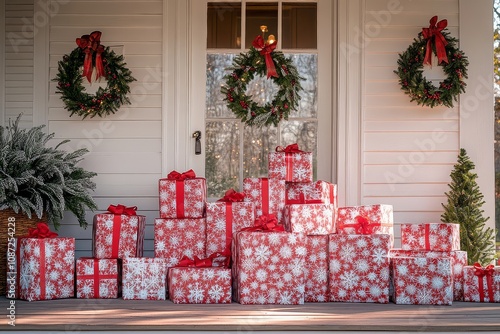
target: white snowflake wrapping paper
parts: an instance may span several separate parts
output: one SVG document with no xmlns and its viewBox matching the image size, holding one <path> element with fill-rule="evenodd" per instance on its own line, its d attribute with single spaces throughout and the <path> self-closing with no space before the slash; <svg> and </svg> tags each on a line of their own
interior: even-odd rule
<svg viewBox="0 0 500 334">
<path fill-rule="evenodd" d="M 38 239 L 38 238 L 24 238 L 19 238 L 18 248 L 19 254 L 18 263 L 17 284 L 19 287 L 19 294 L 15 297 L 29 301 L 58 299 L 74 297 L 74 278 L 75 270 L 74 265 L 75 239 L 62 237 Z"/>
<path fill-rule="evenodd" d="M 213 267 L 200 268 L 190 267 L 174 267 L 169 269 L 168 274 L 168 284 L 169 298 L 173 303 L 186 304 L 216 304 L 231 303 L 232 294 L 231 283 L 231 269 L 227 268 Z"/>
<path fill-rule="evenodd" d="M 328 242 L 329 238 L 328 235 L 312 235 L 310 236 L 306 236 L 306 245 L 307 251 L 306 264 L 304 268 L 305 276 L 305 289 L 304 302 L 329 302 L 328 269 Z"/>
<path fill-rule="evenodd" d="M 307 252 L 305 235 L 285 232 L 256 232 L 242 231 L 235 234 L 232 253 L 233 261 L 232 269 L 233 281 L 233 299 L 242 304 L 304 304 L 304 290 L 305 276 L 304 269 Z"/>
<path fill-rule="evenodd" d="M 313 178 L 312 152 L 295 152 L 291 153 L 285 152 L 270 152 L 268 155 L 268 177 L 284 180 L 288 182 L 312 182 Z"/>
<path fill-rule="evenodd" d="M 401 226 L 401 249 L 418 250 L 443 251 L 451 251 L 460 250 L 460 239 L 459 224 L 443 223 L 418 223 L 420 224 L 403 223 Z"/>
<path fill-rule="evenodd" d="M 252 202 L 214 202 L 206 204 L 206 256 L 216 253 L 221 253 L 231 250 L 231 245 L 233 234 L 244 228 L 253 226 L 255 221 L 255 204 Z"/>
<path fill-rule="evenodd" d="M 476 273 L 476 266 L 464 266 L 464 302 L 490 302 L 500 303 L 500 266 L 492 266 L 489 268 L 481 268 L 481 272 Z M 485 272 L 484 269 L 489 272 Z"/>
<path fill-rule="evenodd" d="M 206 179 L 199 177 L 182 180 L 174 180 L 165 178 L 159 179 L 159 198 L 160 218 L 172 219 L 177 218 L 199 218 L 204 217 L 206 197 Z"/>
<path fill-rule="evenodd" d="M 285 205 L 284 216 L 284 224 L 286 231 L 296 233 L 303 233 L 307 235 L 324 235 L 331 234 L 336 232 L 335 219 L 335 208 L 333 204 L 292 204 L 288 205 Z"/>
<path fill-rule="evenodd" d="M 166 300 L 166 283 L 167 269 L 164 258 L 124 258 L 122 265 L 122 298 L 125 300 Z"/>
<path fill-rule="evenodd" d="M 388 255 L 391 244 L 390 235 L 386 234 L 362 235 L 349 235 L 331 234 L 329 237 L 329 289 L 330 301 L 348 302 L 364 302 L 385 303 L 389 303 L 389 279 L 390 275 L 389 266 L 390 264 Z"/>
<path fill-rule="evenodd" d="M 453 291 L 454 301 L 463 301 L 464 296 L 463 291 L 464 273 L 463 269 L 467 264 L 467 251 L 450 251 L 446 252 L 432 251 L 426 251 L 395 249 L 391 249 L 389 255 L 390 258 L 397 257 L 417 257 L 438 258 L 447 257 L 451 258 L 452 264 Z"/>
<path fill-rule="evenodd" d="M 251 202 L 255 203 L 256 217 L 273 213 L 281 224 L 283 221 L 283 213 L 285 202 L 285 181 L 283 180 L 263 178 L 245 178 L 243 181 L 243 188 L 245 195 L 244 202 Z"/>
<path fill-rule="evenodd" d="M 448 257 L 442 258 L 412 257 L 393 257 L 391 261 L 393 288 L 392 300 L 397 304 L 414 304 L 437 305 L 451 305 L 453 300 L 452 260 Z"/>
<path fill-rule="evenodd" d="M 143 250 L 144 234 L 146 222 L 146 217 L 141 215 L 116 215 L 109 213 L 94 214 L 93 225 L 93 257 L 98 258 L 114 258 L 139 257 L 143 255 Z"/>
<path fill-rule="evenodd" d="M 192 260 L 195 256 L 201 259 L 206 257 L 205 251 L 206 247 L 206 218 L 163 219 L 158 218 L 154 222 L 154 253 L 155 257 L 165 259 L 167 267 L 175 267 L 185 255 Z"/>
<path fill-rule="evenodd" d="M 328 204 L 334 204 L 335 208 L 337 208 L 337 185 L 325 181 L 317 180 L 319 181 L 302 183 L 286 182 L 285 204 L 315 204 L 319 203 Z"/>
<path fill-rule="evenodd" d="M 76 264 L 76 290 L 77 298 L 118 298 L 119 292 L 119 283 L 120 279 L 119 274 L 119 265 L 117 259 L 107 259 L 85 258 L 86 257 L 77 259 Z"/>
</svg>

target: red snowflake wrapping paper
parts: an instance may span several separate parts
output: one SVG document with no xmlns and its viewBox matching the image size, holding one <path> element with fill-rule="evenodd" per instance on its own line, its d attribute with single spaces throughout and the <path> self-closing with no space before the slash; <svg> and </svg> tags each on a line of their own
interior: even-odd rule
<svg viewBox="0 0 500 334">
<path fill-rule="evenodd" d="M 285 204 L 315 204 L 319 203 L 328 204 L 334 204 L 335 208 L 337 208 L 337 185 L 324 181 L 319 180 L 314 182 L 300 183 L 286 182 Z"/>
<path fill-rule="evenodd" d="M 184 256 L 193 259 L 194 257 L 205 258 L 206 240 L 206 218 L 165 219 L 157 218 L 154 222 L 154 251 L 155 257 L 165 259 L 167 267 L 173 267 L 177 265 Z"/>
<path fill-rule="evenodd" d="M 256 217 L 269 214 L 274 214 L 277 218 L 279 222 L 283 222 L 283 213 L 285 202 L 285 181 L 283 180 L 263 178 L 245 178 L 243 181 L 243 187 L 245 195 L 244 202 L 254 202 L 256 210 Z"/>
<path fill-rule="evenodd" d="M 484 267 L 477 264 L 473 266 L 464 266 L 464 302 L 490 302 L 500 303 L 500 267 L 491 265 Z"/>
<path fill-rule="evenodd" d="M 141 215 L 116 215 L 109 213 L 94 214 L 93 225 L 93 257 L 102 259 L 107 258 L 114 258 L 139 257 L 143 255 L 143 250 L 144 234 L 146 222 L 146 217 Z"/>
<path fill-rule="evenodd" d="M 303 233 L 307 235 L 325 235 L 335 233 L 336 229 L 335 224 L 335 208 L 333 204 L 293 204 L 289 205 L 285 205 L 284 216 L 284 224 L 286 231 L 296 233 Z"/>
<path fill-rule="evenodd" d="M 388 255 L 391 244 L 390 234 L 361 235 L 331 234 L 329 238 L 329 301 L 352 302 L 364 302 L 389 303 L 389 290 L 390 264 Z"/>
<path fill-rule="evenodd" d="M 124 258 L 122 265 L 122 298 L 126 300 L 166 300 L 166 283 L 167 269 L 164 258 Z"/>
<path fill-rule="evenodd" d="M 392 299 L 396 304 L 415 304 L 438 305 L 451 305 L 453 300 L 453 294 L 452 263 L 451 258 L 447 257 L 443 258 L 411 257 L 393 257 L 391 261 L 393 287 L 394 289 Z"/>
<path fill-rule="evenodd" d="M 252 202 L 214 202 L 206 204 L 206 238 L 207 242 L 206 249 L 206 256 L 216 253 L 223 253 L 231 250 L 231 245 L 233 234 L 244 228 L 253 226 L 255 221 L 255 204 Z"/>
<path fill-rule="evenodd" d="M 464 296 L 463 291 L 464 274 L 463 269 L 467 264 L 467 251 L 450 251 L 446 252 L 430 251 L 407 250 L 399 249 L 391 249 L 389 255 L 390 258 L 397 257 L 417 257 L 438 258 L 447 257 L 451 258 L 452 262 L 453 293 L 453 300 L 458 301 L 463 301 Z"/>
<path fill-rule="evenodd" d="M 117 259 L 78 258 L 76 262 L 76 290 L 77 298 L 118 298 L 119 292 L 119 283 L 120 279 L 119 274 L 119 265 Z"/>
<path fill-rule="evenodd" d="M 460 250 L 460 245 L 459 224 L 443 223 L 418 223 L 420 224 L 403 223 L 401 226 L 401 248 L 411 250 L 449 251 Z"/>
<path fill-rule="evenodd" d="M 206 197 L 206 178 L 194 177 L 181 180 L 163 178 L 159 180 L 159 198 L 160 218 L 172 219 L 177 218 L 200 218 L 204 216 Z"/>
<path fill-rule="evenodd" d="M 232 253 L 233 261 L 232 269 L 233 283 L 233 296 L 236 301 L 242 304 L 304 304 L 304 269 L 307 252 L 305 235 L 285 232 L 258 232 L 242 231 L 235 234 Z"/>
<path fill-rule="evenodd" d="M 305 281 L 305 285 L 304 302 L 328 302 L 329 298 L 328 273 L 328 242 L 329 238 L 328 235 L 313 235 L 309 236 L 306 236 L 306 246 L 307 250 L 306 263 L 304 267 Z"/>
<path fill-rule="evenodd" d="M 269 178 L 272 178 L 284 180 L 288 182 L 312 182 L 313 178 L 313 174 L 312 153 L 299 150 L 297 144 L 287 146 L 286 148 L 277 147 L 276 152 L 272 152 L 268 154 L 268 174 Z"/>
<path fill-rule="evenodd" d="M 174 267 L 169 269 L 168 274 L 168 284 L 169 298 L 173 303 L 184 304 L 214 304 L 231 303 L 232 294 L 231 285 L 231 269 L 227 268 L 208 267 L 204 268 L 182 267 Z"/>
<path fill-rule="evenodd" d="M 394 237 L 393 218 L 393 205 L 377 204 L 375 205 L 354 206 L 348 207 L 340 207 L 337 211 L 337 234 L 390 234 L 393 241 Z"/>
</svg>

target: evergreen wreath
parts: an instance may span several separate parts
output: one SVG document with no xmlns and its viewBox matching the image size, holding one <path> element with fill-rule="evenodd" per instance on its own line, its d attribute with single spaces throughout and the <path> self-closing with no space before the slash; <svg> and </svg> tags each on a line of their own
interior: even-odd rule
<svg viewBox="0 0 500 334">
<path fill-rule="evenodd" d="M 290 112 L 297 109 L 300 98 L 299 92 L 303 89 L 300 83 L 301 78 L 291 58 L 286 58 L 283 53 L 279 51 L 273 52 L 277 41 L 265 45 L 260 34 L 254 41 L 248 52 L 239 54 L 233 61 L 233 65 L 228 69 L 233 72 L 223 78 L 227 81 L 220 91 L 225 95 L 224 100 L 231 111 L 247 125 L 260 127 L 271 125 L 277 126 L 282 119 L 287 120 Z M 261 106 L 246 94 L 248 83 L 253 80 L 256 74 L 262 76 L 267 73 L 268 80 L 270 76 L 279 89 L 273 100 Z M 256 47 L 262 49 L 257 51 Z"/>
<path fill-rule="evenodd" d="M 458 101 L 458 95 L 465 91 L 466 84 L 464 80 L 467 76 L 467 67 L 469 63 L 468 59 L 464 52 L 457 48 L 458 39 L 451 37 L 447 31 L 442 31 L 447 26 L 447 21 L 443 20 L 436 24 L 437 20 L 437 15 L 430 19 L 431 24 L 429 28 L 423 28 L 423 30 L 405 52 L 399 55 L 398 63 L 398 69 L 394 71 L 398 75 L 401 88 L 412 99 L 409 101 L 416 101 L 418 105 L 433 107 L 441 105 L 449 107 L 453 107 L 453 101 Z M 431 53 L 438 55 L 438 65 L 441 66 L 447 78 L 439 83 L 438 88 L 423 75 L 423 68 L 424 64 L 431 64 Z"/>
<path fill-rule="evenodd" d="M 100 45 L 98 40 L 92 44 L 92 36 L 99 32 L 94 32 L 90 35 L 84 35 L 81 39 L 77 39 L 78 47 L 73 50 L 69 55 L 64 55 L 62 60 L 58 62 L 58 75 L 52 80 L 57 82 L 57 88 L 56 92 L 62 94 L 61 98 L 64 102 L 66 109 L 71 112 L 70 116 L 75 114 L 84 118 L 88 117 L 92 118 L 96 116 L 103 117 L 115 113 L 122 104 L 130 104 L 130 101 L 126 94 L 130 92 L 129 84 L 137 79 L 132 77 L 131 72 L 125 65 L 122 55 L 118 55 L 108 47 L 104 47 Z M 84 76 L 91 82 L 93 63 L 97 71 L 96 79 L 102 76 L 107 80 L 107 84 L 106 88 L 99 87 L 95 94 L 90 94 L 86 92 L 82 83 Z M 90 37 L 91 41 L 88 45 L 82 42 Z"/>
</svg>

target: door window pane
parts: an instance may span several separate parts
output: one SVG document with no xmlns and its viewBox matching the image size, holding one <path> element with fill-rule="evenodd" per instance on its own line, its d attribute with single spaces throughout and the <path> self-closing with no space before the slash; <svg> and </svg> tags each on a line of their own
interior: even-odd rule
<svg viewBox="0 0 500 334">
<path fill-rule="evenodd" d="M 225 2 L 223 3 L 208 3 L 207 24 L 207 48 L 241 48 L 241 3 L 235 3 Z"/>
<path fill-rule="evenodd" d="M 278 4 L 276 3 L 249 2 L 246 6 L 246 23 L 245 44 L 245 48 L 249 48 L 257 35 L 262 35 L 261 26 L 266 26 L 268 30 L 264 32 L 264 40 L 271 34 L 278 38 Z"/>
<path fill-rule="evenodd" d="M 296 48 L 305 49 L 317 49 L 317 3 L 283 3 L 282 8 L 283 12 L 282 23 L 282 45 L 283 49 L 292 49 Z"/>
<path fill-rule="evenodd" d="M 235 115 L 227 107 L 225 102 L 221 93 L 221 87 L 224 83 L 224 76 L 228 74 L 227 68 L 228 68 L 232 65 L 235 54 L 207 54 L 206 89 L 206 118 L 235 118 Z"/>
</svg>

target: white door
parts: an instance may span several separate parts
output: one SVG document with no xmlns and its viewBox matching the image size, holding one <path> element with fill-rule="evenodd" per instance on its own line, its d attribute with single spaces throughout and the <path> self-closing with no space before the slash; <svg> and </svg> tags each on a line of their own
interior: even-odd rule
<svg viewBox="0 0 500 334">
<path fill-rule="evenodd" d="M 336 169 L 332 164 L 333 147 L 335 143 L 334 106 L 332 99 L 332 47 L 333 5 L 331 0 L 313 0 L 238 1 L 197 0 L 191 2 L 190 60 L 189 124 L 192 135 L 202 135 L 198 147 L 194 137 L 188 147 L 187 158 L 188 164 L 200 174 L 206 177 L 209 198 L 220 198 L 230 187 L 240 192 L 243 177 L 267 177 L 267 153 L 273 151 L 275 147 L 298 143 L 301 150 L 314 152 L 315 178 L 335 182 Z M 220 88 L 235 56 L 248 50 L 254 36 L 260 34 L 274 34 L 279 42 L 276 50 L 282 51 L 286 57 L 291 57 L 301 76 L 306 79 L 301 82 L 303 89 L 298 110 L 290 113 L 288 121 L 281 121 L 277 127 L 272 126 L 260 128 L 245 126 L 226 105 Z M 256 77 L 249 85 L 249 90 L 256 86 L 261 94 L 256 91 L 247 93 L 261 100 L 272 99 L 276 88 L 264 77 Z M 266 25 L 268 31 L 261 32 L 261 25 Z"/>
</svg>

